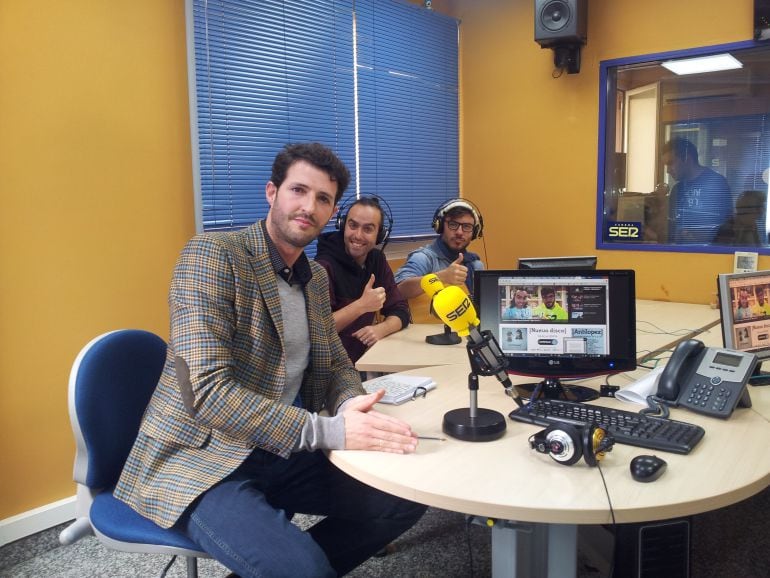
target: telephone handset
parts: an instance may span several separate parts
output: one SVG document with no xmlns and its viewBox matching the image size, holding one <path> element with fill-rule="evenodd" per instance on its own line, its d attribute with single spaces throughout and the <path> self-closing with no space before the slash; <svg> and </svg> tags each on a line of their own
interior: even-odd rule
<svg viewBox="0 0 770 578">
<path fill-rule="evenodd" d="M 677 346 L 659 378 L 657 396 L 661 400 L 670 405 L 684 407 L 696 412 L 725 419 L 729 417 L 736 406 L 751 407 L 751 401 L 746 385 L 756 366 L 758 360 L 756 354 L 725 349 L 707 347 L 698 340 L 691 339 L 682 342 Z"/>
</svg>

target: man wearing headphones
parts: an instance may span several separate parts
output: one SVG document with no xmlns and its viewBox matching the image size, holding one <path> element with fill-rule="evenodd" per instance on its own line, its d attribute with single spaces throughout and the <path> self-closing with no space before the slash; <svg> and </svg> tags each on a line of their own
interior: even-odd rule
<svg viewBox="0 0 770 578">
<path fill-rule="evenodd" d="M 424 275 L 435 273 L 444 285 L 457 285 L 466 288 L 470 294 L 473 287 L 473 271 L 484 269 L 484 264 L 476 253 L 465 251 L 471 241 L 483 235 L 483 219 L 474 204 L 462 199 L 454 199 L 442 204 L 434 214 L 432 227 L 440 235 L 435 241 L 410 253 L 406 261 L 396 272 L 395 279 L 404 297 L 410 299 L 423 293 L 420 282 Z"/>
<path fill-rule="evenodd" d="M 337 231 L 322 234 L 319 238 L 316 261 L 326 269 L 329 277 L 330 301 L 337 332 L 352 362 L 356 362 L 370 346 L 386 336 L 400 330 L 408 325 L 410 318 L 409 306 L 398 287 L 382 250 L 376 248 L 380 243 L 384 247 L 392 227 L 390 216 L 386 214 L 378 198 L 374 196 L 358 198 L 347 210 L 343 206 L 337 217 Z M 375 324 L 375 316 L 379 310 L 384 318 L 381 322 Z"/>
</svg>

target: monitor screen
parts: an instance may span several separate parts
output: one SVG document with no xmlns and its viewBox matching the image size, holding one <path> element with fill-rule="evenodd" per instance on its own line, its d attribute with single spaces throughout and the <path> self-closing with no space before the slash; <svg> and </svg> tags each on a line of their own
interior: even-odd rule
<svg viewBox="0 0 770 578">
<path fill-rule="evenodd" d="M 582 270 L 589 269 L 596 269 L 597 265 L 597 256 L 563 256 L 559 257 L 523 257 L 518 259 L 518 269 L 578 269 Z"/>
<path fill-rule="evenodd" d="M 723 274 L 718 275 L 718 287 L 721 325 L 724 347 L 731 349 L 755 353 L 761 362 L 770 358 L 770 270 L 745 273 Z M 752 383 L 757 383 L 757 379 L 752 379 Z"/>
<path fill-rule="evenodd" d="M 589 270 L 553 269 L 549 270 L 485 270 L 474 273 L 474 299 L 482 329 L 491 330 L 505 355 L 508 373 L 534 376 L 544 379 L 541 389 L 547 397 L 575 398 L 580 401 L 596 397 L 594 390 L 563 387 L 558 378 L 577 378 L 628 371 L 636 368 L 635 274 L 633 270 Z M 520 394 L 527 398 L 533 386 L 520 387 Z"/>
</svg>

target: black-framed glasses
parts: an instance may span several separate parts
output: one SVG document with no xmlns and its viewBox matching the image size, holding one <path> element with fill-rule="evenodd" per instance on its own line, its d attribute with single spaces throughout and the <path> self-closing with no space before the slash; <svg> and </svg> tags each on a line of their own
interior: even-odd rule
<svg viewBox="0 0 770 578">
<path fill-rule="evenodd" d="M 461 226 L 463 232 L 468 233 L 473 231 L 474 224 L 468 223 L 461 223 L 454 221 L 447 221 L 447 225 L 450 230 L 455 231 Z"/>
</svg>

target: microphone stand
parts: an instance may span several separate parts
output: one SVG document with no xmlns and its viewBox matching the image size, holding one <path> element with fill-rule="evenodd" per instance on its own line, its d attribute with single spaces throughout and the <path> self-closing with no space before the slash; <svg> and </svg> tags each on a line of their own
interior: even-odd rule
<svg viewBox="0 0 770 578">
<path fill-rule="evenodd" d="M 433 345 L 453 345 L 461 343 L 461 339 L 457 333 L 452 330 L 449 325 L 444 324 L 444 332 L 439 334 L 430 335 L 425 337 L 426 342 Z M 433 304 L 435 296 L 431 298 L 429 312 L 433 317 L 438 317 L 434 309 Z"/>
<path fill-rule="evenodd" d="M 495 375 L 505 387 L 507 394 L 512 395 L 512 386 L 505 372 L 505 358 L 490 330 L 480 331 L 475 327 L 471 327 L 466 346 L 472 371 L 468 374 L 468 386 L 470 394 L 469 408 L 460 408 L 447 412 L 444 416 L 442 428 L 445 434 L 464 441 L 491 441 L 499 438 L 504 434 L 506 427 L 505 417 L 497 411 L 478 407 L 477 401 L 478 393 L 478 377 Z"/>
<path fill-rule="evenodd" d="M 452 345 L 461 343 L 461 339 L 448 325 L 444 325 L 444 332 L 439 334 L 429 335 L 425 337 L 425 341 L 430 344 L 437 345 Z"/>
</svg>

